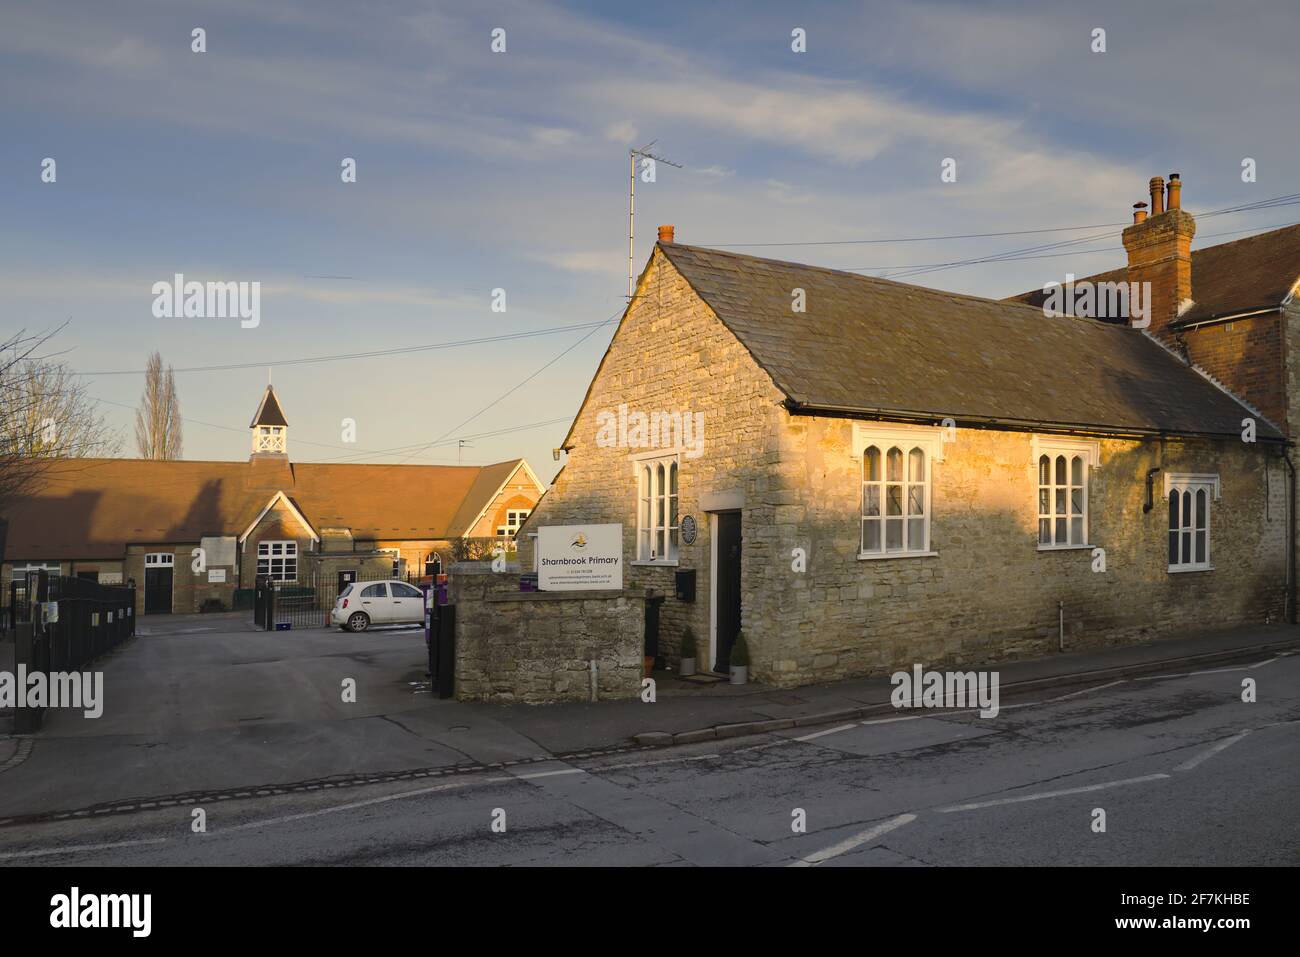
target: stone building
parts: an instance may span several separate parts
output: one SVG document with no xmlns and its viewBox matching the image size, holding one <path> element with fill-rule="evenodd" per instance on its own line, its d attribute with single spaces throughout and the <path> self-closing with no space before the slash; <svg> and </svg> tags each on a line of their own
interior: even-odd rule
<svg viewBox="0 0 1300 957">
<path fill-rule="evenodd" d="M 1124 231 L 1131 264 L 1119 276 L 1150 284 L 1149 324 L 1045 314 L 1040 305 L 977 298 L 848 273 L 679 244 L 665 226 L 563 445 L 569 459 L 525 525 L 520 561 L 529 568 L 538 526 L 620 522 L 624 527 L 625 587 L 663 593 L 661 649 L 671 664 L 686 625 L 698 636 L 700 666 L 724 670 L 737 631 L 744 627 L 754 678 L 784 686 L 925 665 L 965 664 L 1130 642 L 1204 628 L 1279 621 L 1293 614 L 1294 480 L 1286 450 L 1296 396 L 1297 314 L 1289 296 L 1300 273 L 1300 227 L 1189 254 L 1194 222 L 1175 199 Z M 696 574 L 695 601 L 673 597 L 682 572 Z"/>
<path fill-rule="evenodd" d="M 268 385 L 250 425 L 251 455 L 243 462 L 76 459 L 54 461 L 45 474 L 41 490 L 12 509 L 3 573 L 5 584 L 37 568 L 107 583 L 135 582 L 142 614 L 198 612 L 210 601 L 230 610 L 238 590 L 252 589 L 259 574 L 290 583 L 430 576 L 452 562 L 452 542 L 464 538 L 496 538 L 507 545 L 545 488 L 523 458 L 485 466 L 296 463 L 289 460 L 288 423 L 276 392 Z"/>
</svg>

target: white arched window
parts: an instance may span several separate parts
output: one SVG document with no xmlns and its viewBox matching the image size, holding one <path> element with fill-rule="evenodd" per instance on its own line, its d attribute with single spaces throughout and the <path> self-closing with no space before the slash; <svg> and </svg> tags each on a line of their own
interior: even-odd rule
<svg viewBox="0 0 1300 957">
<path fill-rule="evenodd" d="M 1037 543 L 1040 550 L 1083 547 L 1089 545 L 1089 477 L 1098 460 L 1099 448 L 1097 443 L 1085 440 L 1035 438 L 1032 445 L 1035 479 L 1037 490 Z"/>
<path fill-rule="evenodd" d="M 927 449 L 919 445 L 880 443 L 868 444 L 862 453 L 862 505 L 860 555 L 867 556 L 920 554 L 929 553 L 930 472 Z"/>
<path fill-rule="evenodd" d="M 642 459 L 635 463 L 638 485 L 637 512 L 637 561 L 675 563 L 678 557 L 678 490 L 679 460 L 675 454 L 670 456 Z"/>
<path fill-rule="evenodd" d="M 1168 507 L 1168 572 L 1178 572 L 1211 570 L 1213 566 L 1211 558 L 1211 502 L 1219 498 L 1219 476 L 1212 474 L 1166 473 L 1165 480 L 1166 499 Z"/>
</svg>

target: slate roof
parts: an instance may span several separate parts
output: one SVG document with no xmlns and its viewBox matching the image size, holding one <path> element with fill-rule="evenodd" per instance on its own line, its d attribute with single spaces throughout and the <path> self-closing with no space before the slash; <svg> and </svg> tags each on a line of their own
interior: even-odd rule
<svg viewBox="0 0 1300 957">
<path fill-rule="evenodd" d="M 272 386 L 268 384 L 260 404 L 249 427 L 252 428 L 263 425 L 270 426 L 284 426 L 288 425 L 280 404 Z"/>
<path fill-rule="evenodd" d="M 1239 437 L 1247 408 L 1139 330 L 1082 319 L 1045 316 L 1039 308 L 952 293 L 823 268 L 666 242 L 658 248 L 767 372 L 793 409 L 836 411 L 860 417 L 938 419 L 1043 428 Z M 1263 441 L 1283 438 L 1275 427 L 1260 419 L 1256 432 Z M 792 289 L 806 290 L 806 313 L 792 312 Z"/>
<path fill-rule="evenodd" d="M 354 539 L 414 540 L 459 538 L 523 459 L 485 466 L 183 461 L 156 461 L 133 459 L 65 459 L 52 462 L 39 492 L 12 507 L 6 561 L 121 557 L 126 543 L 190 543 L 211 535 L 240 535 L 281 489 L 319 534 L 322 527 L 350 526 Z"/>
<path fill-rule="evenodd" d="M 1300 224 L 1299 224 L 1192 251 L 1192 295 L 1195 305 L 1175 322 L 1174 326 L 1192 324 L 1219 317 L 1278 307 L 1290 292 L 1300 275 Z M 1127 269 L 1122 267 L 1078 279 L 1099 283 L 1127 281 Z M 1046 295 L 1039 289 L 1012 296 L 1011 300 L 1041 306 Z"/>
</svg>

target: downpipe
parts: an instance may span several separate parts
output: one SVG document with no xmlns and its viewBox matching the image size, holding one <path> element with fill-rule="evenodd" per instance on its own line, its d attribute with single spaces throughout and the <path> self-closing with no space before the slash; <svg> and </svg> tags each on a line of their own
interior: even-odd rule
<svg viewBox="0 0 1300 957">
<path fill-rule="evenodd" d="M 1064 629 L 1063 600 L 1058 600 L 1058 650 L 1063 653 L 1064 651 Z"/>
<path fill-rule="evenodd" d="M 1290 624 L 1296 624 L 1297 619 L 1296 612 L 1296 470 L 1288 452 L 1284 451 L 1282 457 L 1289 471 L 1290 492 L 1287 502 L 1288 509 L 1287 558 L 1287 581 L 1285 603 L 1285 619 Z"/>
</svg>

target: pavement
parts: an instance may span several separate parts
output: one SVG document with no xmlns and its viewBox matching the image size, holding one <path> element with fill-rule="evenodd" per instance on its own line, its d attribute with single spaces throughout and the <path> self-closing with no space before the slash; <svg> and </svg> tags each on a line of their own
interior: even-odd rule
<svg viewBox="0 0 1300 957">
<path fill-rule="evenodd" d="M 0 735 L 0 823 L 70 815 L 77 810 L 133 808 L 142 802 L 220 800 L 346 788 L 562 759 L 631 753 L 653 745 L 677 745 L 848 722 L 893 713 L 888 678 L 862 679 L 781 691 L 754 684 L 697 686 L 668 673 L 657 673 L 656 699 L 509 707 L 438 700 L 424 677 L 425 651 L 420 629 L 379 629 L 358 635 L 323 629 L 270 633 L 253 629 L 245 613 L 141 618 L 138 637 L 95 664 L 105 675 L 105 713 L 96 720 L 71 711 L 51 711 L 41 732 L 27 738 Z M 1094 685 L 1236 661 L 1261 660 L 1300 646 L 1300 627 L 1276 626 L 1197 635 L 1095 652 L 1079 652 L 999 665 L 1002 697 L 1007 701 L 1081 683 Z"/>
<path fill-rule="evenodd" d="M 995 718 L 959 711 L 915 713 L 625 753 L 532 759 L 490 767 L 455 768 L 414 778 L 202 800 L 146 803 L 115 813 L 0 826 L 0 865 L 237 866 L 282 865 L 925 867 L 979 865 L 1245 866 L 1300 865 L 1300 654 L 1281 654 L 1242 663 L 1057 690 L 1003 706 Z M 1256 701 L 1242 691 L 1248 682 L 1258 690 Z"/>
<path fill-rule="evenodd" d="M 667 672 L 655 672 L 657 699 L 652 706 L 639 700 L 535 706 L 496 706 L 490 713 L 555 754 L 609 746 L 611 742 L 628 740 L 659 746 L 778 730 L 784 727 L 807 727 L 894 712 L 889 696 L 894 688 L 887 675 L 779 690 L 759 685 L 695 685 Z M 1110 681 L 1183 668 L 1187 669 L 1259 657 L 1300 647 L 1300 626 L 1272 625 L 1200 633 L 1104 650 L 1068 652 L 1048 657 L 1003 663 L 990 667 L 999 673 L 1002 697 L 1015 697 L 1045 689 Z"/>
</svg>

